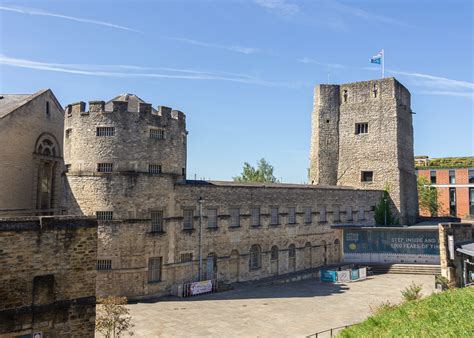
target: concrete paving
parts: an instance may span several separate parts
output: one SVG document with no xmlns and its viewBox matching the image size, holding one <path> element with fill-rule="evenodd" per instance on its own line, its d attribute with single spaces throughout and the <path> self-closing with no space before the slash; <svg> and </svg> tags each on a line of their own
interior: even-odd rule
<svg viewBox="0 0 474 338">
<path fill-rule="evenodd" d="M 162 300 L 152 303 L 139 303 L 129 305 L 135 326 L 133 330 L 135 337 L 189 337 L 196 336 L 219 337 L 303 337 L 327 329 L 359 322 L 370 316 L 370 307 L 388 301 L 393 303 L 402 301 L 400 291 L 408 286 L 412 281 L 423 284 L 423 295 L 430 295 L 434 290 L 434 276 L 385 274 L 372 276 L 367 280 L 344 284 L 321 283 L 313 279 L 279 285 L 261 286 L 245 285 L 229 291 L 183 299 Z"/>
</svg>

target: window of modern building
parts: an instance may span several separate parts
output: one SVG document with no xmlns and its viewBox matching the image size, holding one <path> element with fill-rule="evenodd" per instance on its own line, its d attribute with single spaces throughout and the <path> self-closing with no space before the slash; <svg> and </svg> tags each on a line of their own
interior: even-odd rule
<svg viewBox="0 0 474 338">
<path fill-rule="evenodd" d="M 436 170 L 431 170 L 430 173 L 430 180 L 431 184 L 436 184 L 437 180 L 436 174 Z"/>
<path fill-rule="evenodd" d="M 180 258 L 180 262 L 184 263 L 185 262 L 191 262 L 193 259 L 193 254 L 192 252 L 189 252 L 185 253 L 181 253 Z"/>
<path fill-rule="evenodd" d="M 456 188 L 449 188 L 449 204 L 450 216 L 456 216 Z"/>
<path fill-rule="evenodd" d="M 271 249 L 271 260 L 278 260 L 278 252 L 279 254 L 278 247 L 276 246 L 272 246 Z"/>
<path fill-rule="evenodd" d="M 308 224 L 312 223 L 312 208 L 310 207 L 305 207 L 304 210 L 304 222 Z"/>
<path fill-rule="evenodd" d="M 469 188 L 469 212 L 470 216 L 474 216 L 474 188 Z"/>
<path fill-rule="evenodd" d="M 150 257 L 148 260 L 148 282 L 150 283 L 157 282 L 161 281 L 162 269 L 162 257 Z"/>
<path fill-rule="evenodd" d="M 455 176 L 455 170 L 449 170 L 449 182 L 450 184 L 454 184 L 456 183 Z"/>
<path fill-rule="evenodd" d="M 249 263 L 249 269 L 252 270 L 256 270 L 261 268 L 261 249 L 259 245 L 252 245 L 251 250 L 250 248 Z"/>
<path fill-rule="evenodd" d="M 97 171 L 100 172 L 105 173 L 109 173 L 113 171 L 113 163 L 98 163 L 97 166 Z"/>
<path fill-rule="evenodd" d="M 240 209 L 238 208 L 232 208 L 229 210 L 230 216 L 230 227 L 240 227 Z"/>
<path fill-rule="evenodd" d="M 278 225 L 279 223 L 279 211 L 277 207 L 273 207 L 271 208 L 270 209 L 270 225 Z"/>
<path fill-rule="evenodd" d="M 327 220 L 326 212 L 326 208 L 325 206 L 321 206 L 320 209 L 320 222 L 326 222 Z"/>
<path fill-rule="evenodd" d="M 373 182 L 373 171 L 362 171 L 361 174 L 361 181 L 364 182 Z"/>
<path fill-rule="evenodd" d="M 164 140 L 165 138 L 165 130 L 161 129 L 151 128 L 149 132 L 149 136 L 151 139 Z"/>
<path fill-rule="evenodd" d="M 194 225 L 194 210 L 190 209 L 184 209 L 183 212 L 183 229 L 188 230 L 193 229 Z"/>
<path fill-rule="evenodd" d="M 294 207 L 289 207 L 288 210 L 288 223 L 291 224 L 295 224 L 296 222 L 296 208 Z"/>
<path fill-rule="evenodd" d="M 111 270 L 112 268 L 112 261 L 109 259 L 100 259 L 98 260 L 97 261 L 97 270 Z"/>
<path fill-rule="evenodd" d="M 112 220 L 113 218 L 113 211 L 96 211 L 96 216 L 97 220 Z"/>
<path fill-rule="evenodd" d="M 333 209 L 333 221 L 335 222 L 339 222 L 340 220 L 340 210 L 339 206 L 334 206 Z"/>
<path fill-rule="evenodd" d="M 115 132 L 115 128 L 113 127 L 97 127 L 96 132 L 96 136 L 114 136 Z"/>
<path fill-rule="evenodd" d="M 346 209 L 346 221 L 352 221 L 353 219 L 353 213 L 352 206 L 347 206 Z"/>
<path fill-rule="evenodd" d="M 148 167 L 148 172 L 151 174 L 161 174 L 162 172 L 162 166 L 157 164 L 149 164 Z"/>
<path fill-rule="evenodd" d="M 218 212 L 217 208 L 210 208 L 206 210 L 208 211 L 207 212 L 208 228 L 217 228 L 218 226 L 218 219 L 217 214 L 218 216 Z"/>
<path fill-rule="evenodd" d="M 356 123 L 355 126 L 355 134 L 367 134 L 368 132 L 368 123 L 366 122 L 362 123 Z"/>
<path fill-rule="evenodd" d="M 250 222 L 251 226 L 256 227 L 260 226 L 260 208 L 253 208 L 251 209 L 250 210 Z"/>
<path fill-rule="evenodd" d="M 361 206 L 359 208 L 358 216 L 358 220 L 361 221 L 365 220 L 365 207 Z"/>
<path fill-rule="evenodd" d="M 474 169 L 470 169 L 469 171 L 468 169 L 468 181 L 471 185 L 472 184 L 474 183 Z"/>
<path fill-rule="evenodd" d="M 163 211 L 159 210 L 155 211 L 151 211 L 151 232 L 162 232 L 163 230 Z"/>
</svg>

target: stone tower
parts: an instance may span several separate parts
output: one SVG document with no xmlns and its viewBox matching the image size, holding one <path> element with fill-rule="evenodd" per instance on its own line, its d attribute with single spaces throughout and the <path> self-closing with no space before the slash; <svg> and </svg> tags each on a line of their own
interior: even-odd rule
<svg viewBox="0 0 474 338">
<path fill-rule="evenodd" d="M 394 78 L 386 78 L 378 80 L 360 82 L 338 85 L 319 85 L 315 87 L 314 106 L 312 116 L 312 133 L 310 159 L 310 179 L 312 184 L 340 185 L 351 186 L 362 189 L 383 189 L 388 184 L 393 209 L 402 224 L 415 224 L 418 211 L 418 204 L 416 180 L 414 167 L 413 130 L 409 91 Z"/>
<path fill-rule="evenodd" d="M 186 177 L 186 142 L 187 134 L 184 113 L 161 105 L 156 109 L 133 94 L 122 94 L 107 102 L 101 101 L 90 101 L 87 111 L 84 102 L 67 105 L 65 115 L 64 158 L 67 171 L 67 198 L 65 202 L 71 214 L 96 215 L 99 211 L 101 217 L 116 219 L 150 219 L 149 211 L 158 205 L 164 206 L 169 204 L 174 185 L 178 181 L 184 181 Z"/>
</svg>

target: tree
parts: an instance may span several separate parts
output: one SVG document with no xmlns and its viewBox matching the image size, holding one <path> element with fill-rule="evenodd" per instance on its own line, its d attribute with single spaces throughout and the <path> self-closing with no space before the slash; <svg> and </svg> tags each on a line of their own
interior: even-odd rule
<svg viewBox="0 0 474 338">
<path fill-rule="evenodd" d="M 247 162 L 244 163 L 243 170 L 240 176 L 234 177 L 233 180 L 239 182 L 256 182 L 275 183 L 279 182 L 273 174 L 273 170 L 274 170 L 273 166 L 268 163 L 263 157 L 257 163 L 257 168 L 255 168 Z"/>
<path fill-rule="evenodd" d="M 427 177 L 419 176 L 417 180 L 418 195 L 419 201 L 419 205 L 420 209 L 424 211 L 429 213 L 432 218 L 438 216 L 439 207 L 438 198 L 438 190 L 434 187 L 432 187 L 430 182 Z"/>
<path fill-rule="evenodd" d="M 127 331 L 130 336 L 134 334 L 129 330 L 134 326 L 131 321 L 131 317 L 129 314 L 129 309 L 125 306 L 127 303 L 127 297 L 122 297 L 109 296 L 104 298 L 99 298 L 98 302 L 96 318 L 96 330 L 101 333 L 105 338 L 120 337 L 121 334 Z"/>
<path fill-rule="evenodd" d="M 382 196 L 378 204 L 375 208 L 374 217 L 376 225 L 393 225 L 399 223 L 392 215 L 391 210 L 389 206 L 390 197 L 389 196 L 389 188 L 386 184 Z"/>
</svg>

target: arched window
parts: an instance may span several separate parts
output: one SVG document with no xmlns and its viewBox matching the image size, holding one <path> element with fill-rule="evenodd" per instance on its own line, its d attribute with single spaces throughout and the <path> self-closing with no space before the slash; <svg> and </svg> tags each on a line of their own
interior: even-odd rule
<svg viewBox="0 0 474 338">
<path fill-rule="evenodd" d="M 276 246 L 272 246 L 271 249 L 271 260 L 278 260 L 278 247 Z"/>
<path fill-rule="evenodd" d="M 296 249 L 294 244 L 290 244 L 288 248 L 288 254 L 289 258 L 293 258 L 296 257 Z"/>
<path fill-rule="evenodd" d="M 36 204 L 36 208 L 42 210 L 52 209 L 56 207 L 55 203 L 56 198 L 55 193 L 55 187 L 58 182 L 55 182 L 59 179 L 57 174 L 60 162 L 60 150 L 57 142 L 53 135 L 47 134 L 46 133 L 39 136 L 35 146 L 34 153 L 37 159 L 38 167 L 37 171 Z M 53 212 L 48 211 L 47 214 L 51 214 Z"/>
<path fill-rule="evenodd" d="M 49 138 L 45 137 L 41 141 L 37 143 L 36 153 L 42 155 L 55 157 L 57 153 L 55 142 Z"/>
<path fill-rule="evenodd" d="M 251 249 L 250 250 L 249 265 L 249 269 L 253 270 L 260 269 L 261 267 L 261 247 L 258 245 L 252 245 Z"/>
</svg>

